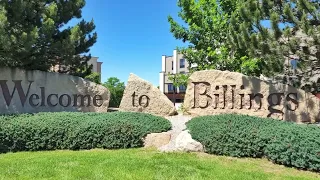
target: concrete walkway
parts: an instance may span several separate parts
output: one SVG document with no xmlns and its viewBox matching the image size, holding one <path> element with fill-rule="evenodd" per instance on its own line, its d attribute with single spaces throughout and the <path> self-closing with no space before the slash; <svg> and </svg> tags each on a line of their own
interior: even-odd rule
<svg viewBox="0 0 320 180">
<path fill-rule="evenodd" d="M 193 117 L 189 116 L 188 116 L 180 114 L 179 115 L 167 117 L 166 118 L 171 122 L 172 126 L 172 130 L 168 131 L 169 132 L 171 133 L 171 137 L 170 142 L 166 145 L 163 146 L 159 148 L 160 151 L 167 152 L 175 151 L 176 150 L 175 145 L 176 138 L 182 131 L 186 129 L 186 127 L 185 123 L 189 121 Z"/>
</svg>

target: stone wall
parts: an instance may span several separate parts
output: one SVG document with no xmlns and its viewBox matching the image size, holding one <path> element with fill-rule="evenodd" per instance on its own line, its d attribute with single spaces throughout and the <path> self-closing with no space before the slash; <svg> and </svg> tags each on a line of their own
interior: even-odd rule
<svg viewBox="0 0 320 180">
<path fill-rule="evenodd" d="M 92 112 L 107 112 L 110 97 L 110 93 L 108 89 L 102 86 L 75 76 L 63 74 L 38 71 L 28 71 L 15 68 L 2 68 L 0 70 L 0 114 L 28 113 L 43 112 L 73 111 Z"/>
<path fill-rule="evenodd" d="M 264 81 L 254 77 L 249 77 L 239 73 L 226 71 L 208 70 L 195 72 L 191 75 L 188 81 L 188 85 L 183 107 L 191 114 L 196 115 L 206 115 L 226 113 L 232 113 L 245 114 L 262 117 L 268 117 L 297 122 L 312 122 L 319 121 L 319 112 L 320 102 L 318 98 L 312 94 L 290 86 L 278 83 L 277 84 Z"/>
</svg>

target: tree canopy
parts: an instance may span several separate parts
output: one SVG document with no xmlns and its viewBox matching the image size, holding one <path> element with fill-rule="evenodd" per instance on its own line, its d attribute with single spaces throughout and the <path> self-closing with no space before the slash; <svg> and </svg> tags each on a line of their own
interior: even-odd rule
<svg viewBox="0 0 320 180">
<path fill-rule="evenodd" d="M 101 84 L 101 80 L 100 82 L 101 77 L 100 73 L 94 72 L 92 72 L 92 73 L 84 77 L 84 78 L 89 80 L 98 84 Z"/>
<path fill-rule="evenodd" d="M 201 0 L 197 1 L 193 0 L 178 0 L 178 5 L 181 9 L 178 16 L 184 21 L 185 25 L 181 25 L 170 16 L 168 18 L 170 25 L 170 30 L 174 37 L 190 44 L 188 48 L 179 48 L 179 52 L 183 54 L 190 64 L 197 64 L 197 67 L 192 70 L 213 69 L 227 70 L 241 72 L 250 75 L 256 75 L 260 73 L 259 61 L 256 59 L 250 59 L 244 52 L 239 52 L 231 54 L 231 48 L 228 43 L 228 32 L 230 20 L 233 13 L 237 8 L 238 0 Z"/>
<path fill-rule="evenodd" d="M 178 87 L 182 86 L 187 87 L 187 81 L 190 75 L 189 73 L 185 74 L 181 74 L 181 73 L 179 74 L 169 74 L 168 78 L 171 82 L 172 80 L 172 83 L 174 87 Z"/>
<path fill-rule="evenodd" d="M 289 67 L 282 67 L 289 64 L 287 60 L 295 58 L 299 59 L 300 68 L 304 72 L 313 72 L 317 66 L 319 67 L 320 50 L 319 46 L 320 38 L 320 15 L 319 0 L 313 0 L 265 0 L 260 1 L 252 0 L 241 0 L 236 10 L 230 19 L 229 40 L 233 51 L 237 52 L 241 51 L 246 53 L 249 57 L 253 57 L 263 59 L 265 65 L 263 71 L 264 74 L 271 75 L 275 72 L 287 73 Z"/>
<path fill-rule="evenodd" d="M 311 72 L 313 72 L 319 67 L 320 49 L 319 45 L 320 25 L 320 6 L 318 0 L 263 0 L 259 1 L 255 0 L 178 0 L 178 5 L 180 9 L 178 16 L 185 22 L 181 25 L 170 16 L 168 18 L 170 25 L 170 30 L 174 37 L 190 44 L 188 47 L 179 48 L 179 50 L 191 64 L 195 64 L 199 65 L 193 70 L 214 69 L 234 71 L 249 75 L 258 76 L 263 75 L 270 77 L 280 74 L 286 74 L 289 68 L 287 60 L 298 58 L 300 74 L 306 77 L 312 76 Z"/>
<path fill-rule="evenodd" d="M 97 41 L 97 33 L 94 32 L 95 26 L 93 20 L 89 22 L 82 20 L 73 26 L 67 26 L 68 22 L 74 18 L 81 19 L 81 11 L 85 4 L 85 0 L 71 0 L 67 1 L 47 0 L 17 1 L 4 0 L 0 2 L 0 66 L 17 67 L 30 70 L 36 70 L 49 71 L 52 66 L 61 65 L 68 68 L 60 68 L 57 72 L 67 73 L 84 77 L 91 73 L 91 69 L 86 62 L 91 58 L 89 53 L 90 47 Z"/>
<path fill-rule="evenodd" d="M 122 82 L 116 77 L 109 77 L 107 81 L 103 83 L 103 86 L 107 87 L 110 92 L 111 95 L 109 105 L 111 107 L 119 107 L 122 99 L 125 87 L 125 86 L 124 82 Z"/>
</svg>

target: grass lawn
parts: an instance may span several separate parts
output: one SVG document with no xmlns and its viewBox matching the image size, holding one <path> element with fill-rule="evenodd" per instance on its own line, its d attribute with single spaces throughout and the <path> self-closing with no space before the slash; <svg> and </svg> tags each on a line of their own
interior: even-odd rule
<svg viewBox="0 0 320 180">
<path fill-rule="evenodd" d="M 220 156 L 215 156 L 202 153 L 162 153 L 152 150 L 140 149 L 118 150 L 104 150 L 96 149 L 85 151 L 56 151 L 34 152 L 25 152 L 0 154 L 0 179 L 140 179 L 213 179 L 224 180 L 229 179 L 244 180 L 248 180 L 252 179 L 257 180 L 268 179 L 272 180 L 281 179 L 320 179 L 320 174 L 288 168 L 274 164 L 265 159 L 260 159 L 244 158 L 240 159 Z"/>
</svg>

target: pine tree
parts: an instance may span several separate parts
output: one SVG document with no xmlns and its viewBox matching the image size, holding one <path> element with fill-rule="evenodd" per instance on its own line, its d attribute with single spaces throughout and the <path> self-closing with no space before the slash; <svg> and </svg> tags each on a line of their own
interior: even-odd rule
<svg viewBox="0 0 320 180">
<path fill-rule="evenodd" d="M 263 0 L 259 1 L 255 0 L 241 0 L 237 9 L 232 15 L 230 22 L 230 27 L 228 35 L 229 43 L 233 52 L 243 52 L 250 57 L 262 59 L 264 64 L 262 73 L 268 76 L 272 76 L 279 73 L 286 74 L 288 71 L 286 66 L 291 58 L 298 57 L 300 69 L 299 74 L 304 77 L 305 82 L 308 78 L 313 76 L 312 72 L 315 72 L 320 66 L 320 25 L 320 17 L 319 0 Z"/>
<path fill-rule="evenodd" d="M 81 18 L 81 10 L 85 5 L 85 0 L 31 0 L 26 1 L 18 0 L 6 0 L 0 2 L 0 66 L 17 67 L 30 70 L 36 70 L 49 71 L 52 66 L 58 65 L 62 65 L 69 68 L 58 70 L 62 73 L 67 73 L 83 77 L 91 73 L 91 69 L 86 62 L 90 59 L 89 48 L 97 41 L 97 35 L 94 31 L 95 27 L 93 20 L 89 22 L 83 20 L 72 27 L 67 27 L 67 23 L 74 18 Z"/>
</svg>

